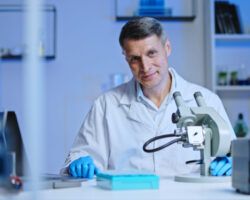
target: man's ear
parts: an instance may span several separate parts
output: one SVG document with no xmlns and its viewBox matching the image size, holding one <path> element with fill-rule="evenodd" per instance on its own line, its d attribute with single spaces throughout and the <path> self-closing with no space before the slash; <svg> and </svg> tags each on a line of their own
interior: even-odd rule
<svg viewBox="0 0 250 200">
<path fill-rule="evenodd" d="M 167 39 L 165 43 L 165 46 L 164 47 L 167 53 L 167 56 L 170 56 L 171 52 L 171 44 L 169 40 Z"/>
</svg>

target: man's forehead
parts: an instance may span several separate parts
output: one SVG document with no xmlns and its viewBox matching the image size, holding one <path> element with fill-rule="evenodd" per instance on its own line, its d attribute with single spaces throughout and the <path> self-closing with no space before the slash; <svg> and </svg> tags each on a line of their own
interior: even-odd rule
<svg viewBox="0 0 250 200">
<path fill-rule="evenodd" d="M 142 49 L 137 47 L 130 49 L 124 49 L 123 51 L 125 55 L 130 56 L 139 56 L 141 54 L 146 53 L 152 50 L 154 50 L 158 49 L 152 46 L 148 46 L 148 47 Z"/>
<path fill-rule="evenodd" d="M 148 36 L 148 38 L 137 40 L 130 39 L 125 42 L 124 41 L 124 45 L 123 52 L 127 54 L 137 54 L 139 52 L 150 51 L 148 50 L 157 49 L 161 44 L 162 46 L 162 42 L 157 38 L 149 38 Z"/>
<path fill-rule="evenodd" d="M 127 38 L 124 40 L 124 44 L 139 43 L 145 43 L 154 41 L 156 42 L 161 41 L 161 37 L 160 39 L 157 35 L 151 35 L 143 38 L 137 39 L 131 38 Z"/>
</svg>

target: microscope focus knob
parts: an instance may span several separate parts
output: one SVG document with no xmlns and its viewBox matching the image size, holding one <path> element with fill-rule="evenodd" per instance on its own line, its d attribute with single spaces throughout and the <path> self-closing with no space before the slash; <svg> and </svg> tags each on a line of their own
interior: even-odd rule
<svg viewBox="0 0 250 200">
<path fill-rule="evenodd" d="M 179 117 L 177 113 L 172 113 L 172 121 L 174 124 L 178 123 L 179 119 Z"/>
</svg>

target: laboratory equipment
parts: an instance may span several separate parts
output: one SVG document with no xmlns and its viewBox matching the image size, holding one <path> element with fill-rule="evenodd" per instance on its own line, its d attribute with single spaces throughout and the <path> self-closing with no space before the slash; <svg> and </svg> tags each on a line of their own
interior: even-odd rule
<svg viewBox="0 0 250 200">
<path fill-rule="evenodd" d="M 151 1 L 145 0 L 140 0 L 139 6 L 138 13 L 140 16 L 160 16 L 165 14 L 165 4 L 164 0 L 149 0 Z"/>
<path fill-rule="evenodd" d="M 250 138 L 240 138 L 232 141 L 232 148 L 233 166 L 232 181 L 232 185 L 236 190 L 237 191 L 243 193 L 250 194 Z"/>
<path fill-rule="evenodd" d="M 6 149 L 2 148 L 2 141 L 0 144 L 0 167 L 1 165 L 0 170 L 0 188 L 4 187 L 5 188 L 9 185 L 7 185 L 9 177 L 9 176 L 11 172 L 10 169 L 11 169 L 10 164 L 10 160 L 7 152 Z"/>
<path fill-rule="evenodd" d="M 238 85 L 238 80 L 237 75 L 238 77 L 238 72 L 236 71 L 231 71 L 230 74 L 230 85 Z"/>
<path fill-rule="evenodd" d="M 159 187 L 159 177 L 156 175 L 151 173 L 147 173 L 132 171 L 121 171 L 109 170 L 111 171 L 102 172 L 97 174 L 97 185 L 102 188 L 106 189 L 115 190 L 128 190 L 147 189 L 158 189 Z"/>
<path fill-rule="evenodd" d="M 231 139 L 231 135 L 230 128 L 223 118 L 216 112 L 214 108 L 207 106 L 203 97 L 201 93 L 199 92 L 194 93 L 194 97 L 198 106 L 199 107 L 190 107 L 186 106 L 180 92 L 176 91 L 173 95 L 175 102 L 177 106 L 177 111 L 172 114 L 172 122 L 176 124 L 177 128 L 174 133 L 157 136 L 147 141 L 143 146 L 143 150 L 146 152 L 153 152 L 158 151 L 175 143 L 181 143 L 184 148 L 191 147 L 196 151 L 200 151 L 200 155 L 201 159 L 198 161 L 200 165 L 200 174 L 191 174 L 174 176 L 176 181 L 189 182 L 221 182 L 230 181 L 230 177 L 218 177 L 210 176 L 209 172 L 209 168 L 211 160 L 211 157 L 222 157 L 227 155 L 230 151 Z M 170 137 L 177 137 L 166 144 L 152 149 L 147 149 L 147 146 L 154 141 Z"/>
<path fill-rule="evenodd" d="M 1 125 L 0 136 L 0 140 L 2 140 L 3 147 L 6 151 L 12 155 L 12 158 L 15 157 L 12 167 L 15 168 L 13 173 L 19 176 L 23 176 L 24 174 L 24 163 L 28 164 L 27 163 L 27 159 L 25 151 L 21 134 L 16 115 L 14 111 L 7 111 L 3 112 L 0 112 L 0 121 Z M 27 164 L 26 167 L 28 166 Z"/>
<path fill-rule="evenodd" d="M 239 113 L 238 118 L 234 127 L 234 130 L 237 137 L 245 137 L 248 133 L 248 127 L 244 119 L 244 117 L 242 113 Z"/>
<path fill-rule="evenodd" d="M 17 120 L 16 116 L 14 112 L 0 112 L 0 163 L 0 172 L 0 177 L 1 187 L 5 188 L 9 190 L 14 189 L 20 189 L 22 186 L 22 180 L 18 176 L 23 175 L 24 170 L 23 167 L 23 163 L 24 159 L 23 154 L 23 145 Z"/>
<path fill-rule="evenodd" d="M 210 167 L 210 175 L 215 176 L 231 176 L 232 172 L 232 157 L 229 157 L 226 156 L 222 157 L 217 157 L 211 162 Z"/>
</svg>

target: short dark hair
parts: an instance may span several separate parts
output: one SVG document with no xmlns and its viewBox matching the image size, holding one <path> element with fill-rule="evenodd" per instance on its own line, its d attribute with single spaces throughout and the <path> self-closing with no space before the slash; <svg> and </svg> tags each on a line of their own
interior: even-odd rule
<svg viewBox="0 0 250 200">
<path fill-rule="evenodd" d="M 123 46 L 124 48 L 124 42 L 126 39 L 130 39 L 137 40 L 143 39 L 150 36 L 155 35 L 162 39 L 162 40 L 164 43 L 166 39 L 164 31 L 162 26 L 160 22 L 154 18 L 148 17 L 139 17 L 141 18 L 136 18 L 129 21 L 124 25 L 121 31 L 119 38 L 119 42 L 122 48 Z"/>
</svg>

